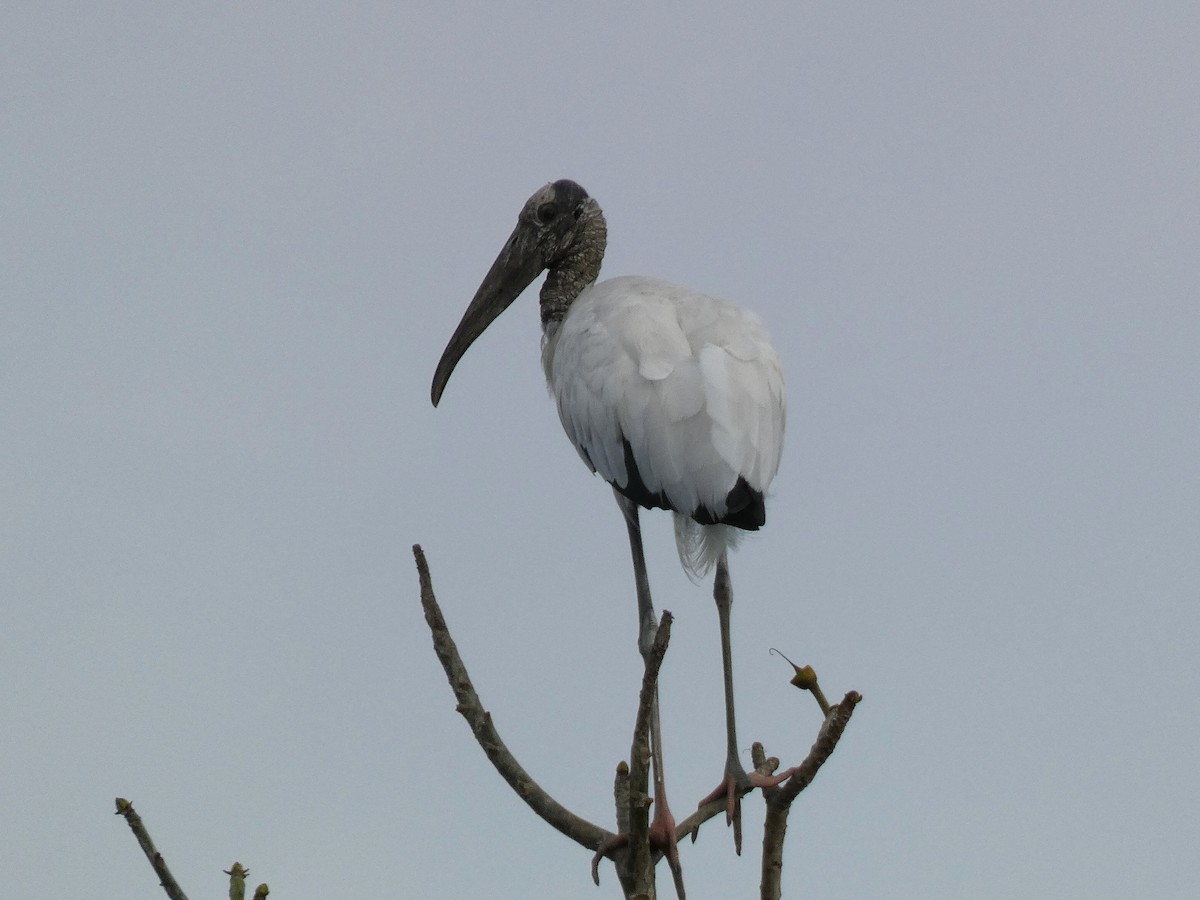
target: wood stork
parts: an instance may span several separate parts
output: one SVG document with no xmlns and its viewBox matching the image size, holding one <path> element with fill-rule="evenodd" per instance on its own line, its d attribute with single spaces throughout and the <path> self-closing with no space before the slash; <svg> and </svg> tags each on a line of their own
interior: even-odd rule
<svg viewBox="0 0 1200 900">
<path fill-rule="evenodd" d="M 549 271 L 540 293 L 544 370 L 565 431 L 587 467 L 610 483 L 627 522 L 639 607 L 639 648 L 647 654 L 656 628 L 642 548 L 638 507 L 672 510 L 679 557 L 693 580 L 715 567 L 714 597 L 719 612 L 726 715 L 727 757 L 722 784 L 703 803 L 723 796 L 740 853 L 740 797 L 754 787 L 779 783 L 788 773 L 773 778 L 747 773 L 738 759 L 729 628 L 732 598 L 726 554 L 742 530 L 758 530 L 765 522 L 764 497 L 780 462 L 785 418 L 784 384 L 779 360 L 758 317 L 722 301 L 649 277 L 619 277 L 596 283 L 606 245 L 606 221 L 597 202 L 575 181 L 560 180 L 542 187 L 524 205 L 516 226 L 482 282 L 440 359 L 432 384 L 432 403 L 436 406 L 457 363 L 470 346 L 543 270 Z M 666 804 L 657 711 L 652 716 L 656 798 L 654 832 L 674 852 L 674 824 Z"/>
</svg>

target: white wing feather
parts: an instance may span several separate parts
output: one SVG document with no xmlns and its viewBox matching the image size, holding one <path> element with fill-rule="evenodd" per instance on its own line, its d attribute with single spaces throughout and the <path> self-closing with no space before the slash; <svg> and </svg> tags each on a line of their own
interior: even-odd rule
<svg viewBox="0 0 1200 900">
<path fill-rule="evenodd" d="M 734 529 L 724 526 L 700 526 L 688 516 L 702 505 L 718 516 L 725 514 L 725 498 L 741 476 L 755 489 L 765 493 L 779 466 L 785 417 L 784 385 L 778 359 L 758 318 L 725 302 L 647 277 L 620 277 L 590 286 L 574 301 L 560 325 L 546 334 L 542 355 L 548 384 L 568 436 L 588 466 L 618 488 L 629 485 L 622 440 L 628 441 L 641 478 L 650 491 L 663 493 L 677 512 L 676 529 L 681 558 L 692 575 L 708 568 L 728 543 Z"/>
</svg>

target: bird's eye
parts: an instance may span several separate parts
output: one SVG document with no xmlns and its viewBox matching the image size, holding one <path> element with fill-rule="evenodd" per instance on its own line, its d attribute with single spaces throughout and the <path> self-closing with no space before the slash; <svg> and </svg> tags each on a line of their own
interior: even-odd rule
<svg viewBox="0 0 1200 900">
<path fill-rule="evenodd" d="M 537 219 L 543 224 L 548 224 L 556 218 L 558 211 L 556 205 L 552 202 L 547 202 L 539 206 L 537 212 Z"/>
</svg>

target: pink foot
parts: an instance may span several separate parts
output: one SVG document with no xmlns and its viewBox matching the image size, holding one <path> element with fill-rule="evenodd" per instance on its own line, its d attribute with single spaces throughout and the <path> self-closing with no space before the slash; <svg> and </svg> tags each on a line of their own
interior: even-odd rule
<svg viewBox="0 0 1200 900">
<path fill-rule="evenodd" d="M 700 801 L 699 807 L 703 807 L 724 797 L 727 826 L 732 823 L 734 832 L 735 851 L 740 856 L 742 846 L 741 797 L 756 788 L 771 787 L 779 785 L 793 774 L 794 769 L 789 769 L 777 774 L 768 776 L 755 771 L 748 773 L 734 757 L 727 761 L 725 774 L 720 784 Z"/>
</svg>

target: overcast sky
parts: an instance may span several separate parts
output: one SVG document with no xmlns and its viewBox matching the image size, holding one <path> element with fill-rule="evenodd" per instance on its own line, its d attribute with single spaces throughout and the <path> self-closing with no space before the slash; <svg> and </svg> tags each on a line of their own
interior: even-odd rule
<svg viewBox="0 0 1200 900">
<path fill-rule="evenodd" d="M 836 754 L 792 811 L 784 893 L 813 898 L 1181 897 L 1200 881 L 1200 679 L 1195 662 L 1200 613 L 1200 6 L 1178 3 L 740 3 L 729 13 L 694 4 L 318 4 L 6 3 L 0 15 L 0 790 L 6 810 L 0 869 L 8 896 L 158 898 L 162 892 L 111 801 L 131 798 L 190 896 L 220 896 L 235 858 L 282 897 L 619 897 L 611 865 L 592 888 L 588 855 L 533 816 L 494 772 L 458 714 L 421 617 L 410 545 L 423 544 L 453 633 L 498 728 L 532 775 L 577 813 L 612 828 L 611 772 L 627 753 L 640 673 L 626 535 L 608 488 L 579 464 L 542 384 L 533 289 L 470 350 L 435 411 L 428 390 L 438 355 L 530 193 L 553 178 L 577 179 L 605 208 L 611 238 L 604 273 L 657 275 L 756 309 L 770 327 L 789 381 L 788 439 L 764 529 L 731 559 L 740 740 L 797 763 L 814 739 L 820 715 L 769 646 L 814 665 L 831 697 L 857 688 L 865 698 Z M 677 615 L 662 697 L 671 800 L 682 814 L 717 783 L 725 754 L 716 617 L 708 586 L 692 586 L 676 562 L 668 516 L 644 516 L 655 601 Z M 762 800 L 746 798 L 746 855 L 715 821 L 681 855 L 692 898 L 754 896 Z"/>
</svg>

